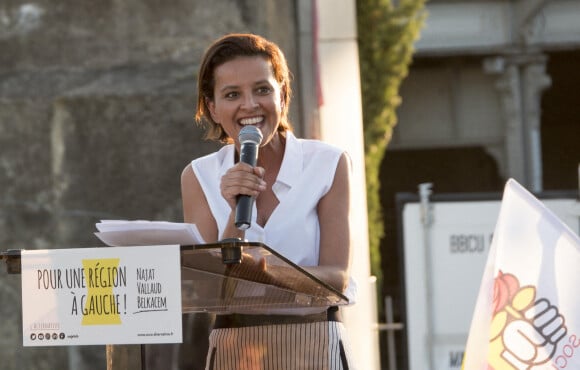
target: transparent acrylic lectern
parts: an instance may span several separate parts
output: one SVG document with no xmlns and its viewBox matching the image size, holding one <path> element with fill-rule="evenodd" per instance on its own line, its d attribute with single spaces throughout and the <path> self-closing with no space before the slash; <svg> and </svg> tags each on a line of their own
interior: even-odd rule
<svg viewBox="0 0 580 370">
<path fill-rule="evenodd" d="M 182 312 L 201 312 L 224 313 L 245 311 L 252 312 L 281 308 L 324 307 L 342 305 L 348 303 L 348 299 L 337 291 L 262 243 L 244 242 L 232 242 L 198 245 L 191 248 L 183 247 L 181 251 L 182 285 Z"/>
<path fill-rule="evenodd" d="M 190 246 L 181 246 L 181 279 L 182 313 L 201 313 L 225 314 L 234 312 L 251 314 L 268 312 L 276 309 L 325 307 L 345 305 L 349 302 L 345 296 L 264 244 L 234 239 L 212 244 L 202 244 Z M 107 345 L 107 369 L 126 369 L 129 363 L 131 369 L 157 370 L 147 368 L 146 346 L 136 345 Z M 0 258 L 6 261 L 9 273 L 20 273 L 20 251 L 12 250 L 0 253 Z"/>
</svg>

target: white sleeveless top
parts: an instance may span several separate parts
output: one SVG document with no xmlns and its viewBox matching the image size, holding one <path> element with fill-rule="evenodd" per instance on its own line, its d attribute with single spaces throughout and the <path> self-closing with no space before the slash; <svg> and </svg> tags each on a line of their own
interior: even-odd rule
<svg viewBox="0 0 580 370">
<path fill-rule="evenodd" d="M 264 227 L 257 224 L 256 219 L 257 212 L 255 202 L 253 206 L 251 227 L 245 231 L 245 238 L 250 242 L 260 242 L 267 245 L 297 265 L 306 266 L 317 266 L 319 259 L 320 231 L 317 210 L 318 202 L 331 188 L 339 160 L 344 150 L 316 140 L 297 139 L 291 132 L 286 132 L 286 146 L 284 156 L 278 176 L 272 188 L 279 202 Z M 219 191 L 221 178 L 234 164 L 235 146 L 231 144 L 223 147 L 218 151 L 192 161 L 191 165 L 202 188 L 218 227 L 218 239 L 221 239 L 231 211 L 230 207 Z M 346 295 L 352 300 L 353 291 Z M 351 280 L 348 291 L 354 288 Z"/>
</svg>

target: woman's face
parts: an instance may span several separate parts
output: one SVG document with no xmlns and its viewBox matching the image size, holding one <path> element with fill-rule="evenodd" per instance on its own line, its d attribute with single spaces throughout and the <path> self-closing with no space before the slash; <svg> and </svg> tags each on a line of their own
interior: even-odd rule
<svg viewBox="0 0 580 370">
<path fill-rule="evenodd" d="M 239 148 L 238 134 L 244 125 L 254 125 L 262 131 L 263 137 L 262 146 L 268 144 L 275 135 L 280 121 L 283 104 L 282 86 L 275 79 L 270 62 L 264 57 L 256 56 L 254 57 L 239 57 L 218 66 L 214 72 L 215 85 L 214 90 L 214 99 L 206 101 L 213 120 L 220 125 L 230 138 L 234 139 Z"/>
</svg>

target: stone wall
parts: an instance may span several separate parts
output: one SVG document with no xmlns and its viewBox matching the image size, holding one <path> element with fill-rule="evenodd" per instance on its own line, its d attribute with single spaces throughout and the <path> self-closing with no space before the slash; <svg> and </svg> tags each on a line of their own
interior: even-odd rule
<svg viewBox="0 0 580 370">
<path fill-rule="evenodd" d="M 286 52 L 292 68 L 296 60 L 295 2 L 284 0 L 176 0 L 169 2 L 157 0 L 35 0 L 31 1 L 15 0 L 0 4 L 0 173 L 0 249 L 38 249 L 100 246 L 93 234 L 95 222 L 101 219 L 143 219 L 181 221 L 181 209 L 179 176 L 184 166 L 193 158 L 215 150 L 217 145 L 202 140 L 202 130 L 194 125 L 196 71 L 201 54 L 210 41 L 227 32 L 253 32 L 262 34 L 278 42 Z M 21 342 L 20 285 L 18 276 L 6 274 L 5 266 L 0 266 L 0 356 L 3 369 L 84 369 L 105 368 L 104 347 L 98 346 L 71 348 L 23 348 Z"/>
</svg>

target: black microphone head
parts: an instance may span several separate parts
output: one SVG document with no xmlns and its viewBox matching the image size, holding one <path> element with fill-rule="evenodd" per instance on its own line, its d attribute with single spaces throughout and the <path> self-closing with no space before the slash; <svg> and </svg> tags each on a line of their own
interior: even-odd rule
<svg viewBox="0 0 580 370">
<path fill-rule="evenodd" d="M 246 142 L 250 142 L 259 145 L 263 138 L 261 131 L 255 126 L 251 125 L 247 125 L 242 128 L 239 133 L 238 138 L 241 145 Z"/>
</svg>

